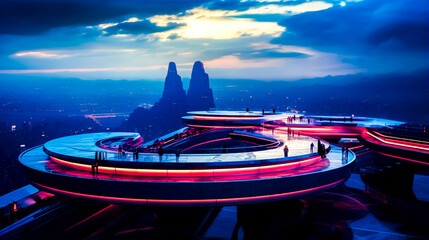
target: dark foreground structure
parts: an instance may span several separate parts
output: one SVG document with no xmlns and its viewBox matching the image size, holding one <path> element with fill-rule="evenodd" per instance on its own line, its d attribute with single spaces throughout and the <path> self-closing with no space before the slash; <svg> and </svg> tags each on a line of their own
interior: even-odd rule
<svg viewBox="0 0 429 240">
<path fill-rule="evenodd" d="M 311 229 L 305 234 L 344 239 L 353 237 L 357 230 L 351 231 L 347 224 L 348 220 L 364 218 L 368 206 L 361 202 L 382 201 L 386 204 L 392 201 L 405 201 L 405 206 L 419 206 L 411 203 L 429 198 L 427 191 L 428 184 L 420 178 L 418 198 L 413 189 L 415 173 L 427 171 L 429 166 L 429 144 L 425 130 L 412 131 L 401 122 L 374 118 L 319 116 L 307 116 L 291 113 L 282 113 L 259 111 L 191 111 L 183 119 L 187 126 L 153 141 L 144 143 L 138 133 L 99 133 L 69 136 L 53 140 L 22 153 L 19 159 L 34 186 L 49 194 L 51 198 L 57 197 L 62 204 L 73 205 L 82 200 L 95 200 L 83 203 L 91 214 L 86 220 L 69 225 L 60 235 L 70 237 L 82 237 L 81 227 L 99 225 L 91 223 L 110 215 L 117 216 L 123 220 L 130 217 L 139 218 L 152 215 L 156 217 L 150 224 L 140 222 L 132 232 L 116 232 L 115 236 L 160 238 L 174 236 L 180 239 L 199 238 L 225 238 L 225 234 L 217 235 L 212 231 L 228 231 L 226 238 L 241 239 L 257 239 L 277 236 L 276 227 L 268 223 L 279 218 L 295 228 L 288 230 L 292 239 L 300 235 L 296 230 L 308 227 L 309 218 L 317 224 L 331 224 L 330 228 L 339 229 L 331 232 L 320 229 Z M 417 216 L 413 229 L 404 234 L 379 227 L 375 230 L 389 238 L 427 237 L 424 229 L 418 227 L 428 221 Z M 28 235 L 18 233 L 26 224 L 19 225 L 15 223 L 0 231 L 0 235 L 21 238 Z M 95 238 L 114 238 L 107 225 L 100 230 L 104 235 L 91 234 Z M 327 219 L 313 219 L 314 209 L 318 204 L 320 212 L 333 210 L 333 214 L 321 213 Z M 429 213 L 426 203 L 419 214 Z M 231 219 L 229 212 L 234 212 L 235 221 Z M 224 224 L 214 221 L 218 218 L 223 219 Z M 359 197 L 358 191 L 368 197 Z M 343 219 L 336 222 L 335 217 Z M 366 220 L 378 224 L 375 220 Z"/>
</svg>

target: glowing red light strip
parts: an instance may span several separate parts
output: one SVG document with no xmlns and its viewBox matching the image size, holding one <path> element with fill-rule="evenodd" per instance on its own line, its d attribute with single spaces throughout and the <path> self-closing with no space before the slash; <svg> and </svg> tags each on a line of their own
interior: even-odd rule
<svg viewBox="0 0 429 240">
<path fill-rule="evenodd" d="M 191 199 L 187 200 L 159 199 L 144 199 L 126 198 L 116 197 L 102 196 L 87 194 L 72 192 L 58 189 L 35 183 L 39 187 L 48 191 L 61 194 L 68 196 L 89 199 L 114 202 L 125 203 L 135 203 L 149 205 L 215 205 L 219 205 L 233 204 L 241 202 L 253 202 L 260 201 L 277 200 L 281 199 L 294 197 L 308 193 L 319 191 L 333 187 L 339 184 L 346 179 L 341 179 L 341 180 L 331 183 L 317 187 L 284 193 L 267 195 L 247 197 L 236 198 L 214 199 Z"/>
<path fill-rule="evenodd" d="M 375 135 L 370 133 L 371 132 L 367 132 L 368 135 L 384 143 L 392 145 L 400 146 L 408 148 L 411 148 L 423 150 L 423 152 L 425 152 L 429 151 L 429 148 L 427 147 L 423 147 L 406 144 L 404 142 L 400 141 L 391 140 L 389 141 Z M 401 143 L 398 143 L 399 142 Z"/>
<path fill-rule="evenodd" d="M 173 177 L 178 178 L 201 177 L 224 177 L 242 175 L 253 175 L 263 173 L 278 172 L 308 166 L 316 163 L 322 160 L 320 156 L 315 156 L 303 160 L 263 166 L 235 168 L 215 169 L 186 169 L 182 170 L 172 169 L 143 169 L 121 168 L 99 166 L 98 171 L 99 173 L 108 174 L 132 176 L 157 177 Z M 90 172 L 93 168 L 89 165 L 65 161 L 51 156 L 52 161 L 70 168 Z"/>
<path fill-rule="evenodd" d="M 204 142 L 199 143 L 191 146 L 181 151 L 183 152 L 189 149 L 194 148 L 198 146 L 214 142 L 226 140 L 230 140 L 232 138 L 227 137 L 229 138 L 223 138 L 211 140 Z"/>
<path fill-rule="evenodd" d="M 388 136 L 387 135 L 387 139 L 380 136 L 380 138 L 384 139 L 385 141 L 389 141 L 393 143 L 406 144 L 410 146 L 421 147 L 421 148 L 425 148 L 429 150 L 429 143 L 424 144 L 420 143 L 413 142 L 415 140 L 411 139 L 407 139 L 403 138 L 405 141 L 390 139 L 392 137 Z M 373 132 L 374 135 L 383 135 L 376 132 Z M 409 142 L 410 140 L 411 142 Z"/>
<path fill-rule="evenodd" d="M 249 138 L 257 139 L 262 140 L 268 142 L 275 143 L 279 142 L 277 140 L 275 141 L 272 140 L 267 138 L 263 138 L 256 136 L 251 135 L 249 134 L 250 135 L 235 133 L 230 133 L 230 135 L 241 136 Z"/>
<path fill-rule="evenodd" d="M 364 145 L 360 145 L 353 147 L 349 148 L 349 150 L 353 150 L 359 148 L 364 147 Z"/>
<path fill-rule="evenodd" d="M 334 130 L 330 127 L 331 128 L 326 128 L 312 127 L 288 127 L 292 130 L 309 131 L 329 131 Z M 283 129 L 282 127 L 281 129 Z"/>
<path fill-rule="evenodd" d="M 338 136 L 340 137 L 349 136 L 347 137 L 354 136 L 360 136 L 360 134 L 358 133 L 328 133 L 309 132 L 301 132 L 301 134 L 315 135 L 320 136 L 330 136 L 334 137 Z"/>
<path fill-rule="evenodd" d="M 224 116 L 226 117 L 220 116 L 193 116 L 194 119 L 203 120 L 251 120 L 262 119 L 262 117 L 256 117 L 252 116 L 246 117 L 230 117 Z"/>
<path fill-rule="evenodd" d="M 191 127 L 206 128 L 258 128 L 260 127 L 250 126 L 214 126 L 204 125 L 200 125 L 186 124 Z"/>
<path fill-rule="evenodd" d="M 95 218 L 95 217 L 99 216 L 113 208 L 117 206 L 112 204 L 108 206 L 91 215 L 75 224 L 65 230 L 64 232 L 66 232 L 88 221 Z"/>
<path fill-rule="evenodd" d="M 358 136 L 362 133 L 355 132 L 357 133 L 352 133 L 348 132 L 344 133 L 339 130 L 347 131 L 348 130 L 342 128 L 322 127 L 313 127 L 309 126 L 311 127 L 289 127 L 290 130 L 296 131 L 300 131 L 300 134 L 312 135 L 325 136 L 337 135 L 342 136 Z M 279 127 L 278 130 L 287 131 L 288 127 Z"/>
<path fill-rule="evenodd" d="M 414 139 L 403 138 L 394 136 L 388 136 L 374 131 L 374 133 L 383 137 L 388 138 L 401 139 L 399 140 L 409 141 L 418 142 L 422 143 L 426 145 L 429 144 L 429 142 L 425 141 L 418 140 Z"/>
<path fill-rule="evenodd" d="M 399 159 L 403 160 L 408 161 L 414 162 L 426 165 L 429 165 L 429 163 L 424 162 L 412 159 L 402 157 L 398 156 L 396 156 L 380 152 L 377 153 L 379 153 L 386 156 Z"/>
<path fill-rule="evenodd" d="M 230 204 L 240 202 L 258 201 L 265 200 L 278 200 L 280 199 L 289 198 L 317 191 L 321 191 L 322 189 L 326 189 L 337 185 L 344 181 L 346 179 L 341 179 L 341 180 L 328 184 L 312 188 L 301 190 L 290 192 L 277 194 L 258 196 L 248 197 L 238 198 L 234 198 L 218 199 L 218 203 Z"/>
</svg>

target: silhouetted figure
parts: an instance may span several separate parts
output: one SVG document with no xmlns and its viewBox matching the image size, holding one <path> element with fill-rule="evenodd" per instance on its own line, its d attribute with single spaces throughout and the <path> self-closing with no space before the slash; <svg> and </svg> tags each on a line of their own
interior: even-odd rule
<svg viewBox="0 0 429 240">
<path fill-rule="evenodd" d="M 118 149 L 118 158 L 120 158 L 122 151 L 122 147 L 123 146 L 119 145 L 117 151 Z"/>
<path fill-rule="evenodd" d="M 322 155 L 321 152 L 321 144 L 322 146 L 320 139 L 319 139 L 317 143 L 317 149 L 318 155 L 322 156 L 320 155 Z"/>
<path fill-rule="evenodd" d="M 95 164 L 95 175 L 98 176 L 99 172 L 99 164 L 97 161 Z"/>
<path fill-rule="evenodd" d="M 321 154 L 320 155 L 322 159 L 326 157 L 326 152 L 325 145 L 323 144 L 321 144 Z"/>
<path fill-rule="evenodd" d="M 158 153 L 160 162 L 162 162 L 162 157 L 164 154 L 164 150 L 161 145 L 158 150 Z"/>
<path fill-rule="evenodd" d="M 263 116 L 265 112 L 263 108 L 262 110 L 262 114 Z"/>
<path fill-rule="evenodd" d="M 289 150 L 287 146 L 288 145 L 285 145 L 284 150 L 284 156 L 287 157 L 288 157 L 288 154 Z"/>
<path fill-rule="evenodd" d="M 246 112 L 249 112 L 249 108 L 246 108 Z"/>
<path fill-rule="evenodd" d="M 308 124 L 310 124 L 310 119 L 308 119 Z"/>
<path fill-rule="evenodd" d="M 176 148 L 176 153 L 175 151 L 176 158 L 176 162 L 179 162 L 179 159 L 181 151 L 179 148 Z"/>
<path fill-rule="evenodd" d="M 314 145 L 313 141 L 310 146 L 310 150 L 312 154 L 313 153 Z"/>
<path fill-rule="evenodd" d="M 348 152 L 349 152 L 347 147 L 345 147 L 345 158 L 348 159 Z"/>
<path fill-rule="evenodd" d="M 275 114 L 276 113 L 276 109 L 273 109 L 273 114 Z"/>
<path fill-rule="evenodd" d="M 222 153 L 227 153 L 227 149 L 225 145 L 223 145 L 222 148 Z"/>
<path fill-rule="evenodd" d="M 92 164 L 91 167 L 91 171 L 94 178 L 95 176 L 95 164 Z"/>
</svg>

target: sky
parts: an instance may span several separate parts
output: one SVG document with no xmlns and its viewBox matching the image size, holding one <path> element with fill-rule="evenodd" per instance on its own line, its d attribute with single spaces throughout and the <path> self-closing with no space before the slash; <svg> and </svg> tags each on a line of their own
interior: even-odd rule
<svg viewBox="0 0 429 240">
<path fill-rule="evenodd" d="M 177 62 L 179 75 L 189 78 L 193 62 L 202 61 L 211 78 L 270 80 L 284 80 L 364 73 L 374 74 L 411 72 L 429 67 L 429 0 L 226 0 L 222 1 L 200 0 L 179 1 L 175 0 L 118 1 L 106 0 L 40 0 L 0 0 L 0 75 L 48 76 L 53 77 L 75 77 L 83 79 L 164 79 L 169 61 Z"/>
</svg>

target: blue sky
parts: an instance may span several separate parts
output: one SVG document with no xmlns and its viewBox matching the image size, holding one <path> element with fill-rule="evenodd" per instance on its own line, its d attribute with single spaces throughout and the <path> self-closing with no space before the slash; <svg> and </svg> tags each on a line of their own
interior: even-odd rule
<svg viewBox="0 0 429 240">
<path fill-rule="evenodd" d="M 359 73 L 377 73 L 408 72 L 429 67 L 429 0 L 376 0 L 284 1 L 280 0 L 186 1 L 169 0 L 143 1 L 116 1 L 102 0 L 88 1 L 66 0 L 60 1 L 0 0 L 0 74 L 28 75 L 62 77 L 76 77 L 84 79 L 163 79 L 169 62 L 174 61 L 178 66 L 179 75 L 189 77 L 193 62 L 199 60 L 204 62 L 207 71 L 212 78 L 275 80 L 287 80 Z"/>
</svg>

